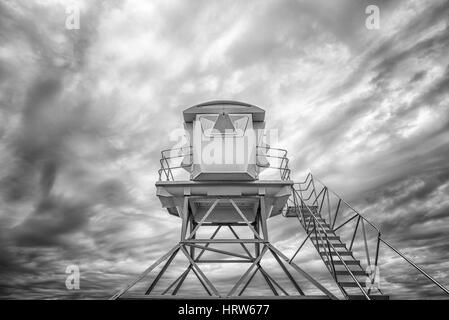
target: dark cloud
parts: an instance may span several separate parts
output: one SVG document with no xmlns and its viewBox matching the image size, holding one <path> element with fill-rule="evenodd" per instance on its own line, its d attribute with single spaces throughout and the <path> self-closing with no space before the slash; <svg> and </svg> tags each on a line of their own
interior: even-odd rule
<svg viewBox="0 0 449 320">
<path fill-rule="evenodd" d="M 426 71 L 422 71 L 415 73 L 415 75 L 410 79 L 410 83 L 418 82 L 419 81 L 423 79 L 426 75 Z"/>
<path fill-rule="evenodd" d="M 169 3 L 163 2 L 81 2 L 81 30 L 65 30 L 65 7 L 60 4 L 43 5 L 26 1 L 0 3 L 0 164 L 0 296 L 7 298 L 106 298 L 161 255 L 178 240 L 179 221 L 164 212 L 154 194 L 160 151 L 174 144 L 167 136 L 181 124 L 181 110 L 189 105 L 212 99 L 237 99 L 260 105 L 267 110 L 267 127 L 280 130 L 280 146 L 289 149 L 294 177 L 302 181 L 301 173 L 311 170 L 350 200 L 381 227 L 386 237 L 444 282 L 446 278 L 449 168 L 447 164 L 449 116 L 447 112 L 449 72 L 447 18 L 449 7 L 445 0 L 424 4 L 417 1 L 339 1 L 228 2 L 204 1 Z M 411 281 L 407 270 L 383 247 L 382 267 L 386 289 L 395 288 L 398 297 L 437 297 L 423 280 Z M 302 238 L 296 227 L 279 218 L 270 223 L 273 242 L 289 253 Z M 296 260 L 332 288 L 330 277 L 313 248 L 309 246 Z M 82 274 L 81 291 L 72 292 L 65 289 L 65 268 L 71 264 L 79 264 Z M 378 4 L 381 14 L 381 29 L 372 31 L 365 28 L 365 9 L 368 4 Z M 212 273 L 223 288 L 228 284 L 221 273 Z M 272 274 L 281 277 L 276 268 Z"/>
<path fill-rule="evenodd" d="M 23 246 L 58 245 L 61 241 L 63 236 L 81 230 L 87 223 L 89 215 L 88 206 L 78 203 L 71 203 L 65 199 L 52 198 L 48 197 L 43 200 L 24 222 L 12 230 L 13 238 L 19 245 Z"/>
</svg>

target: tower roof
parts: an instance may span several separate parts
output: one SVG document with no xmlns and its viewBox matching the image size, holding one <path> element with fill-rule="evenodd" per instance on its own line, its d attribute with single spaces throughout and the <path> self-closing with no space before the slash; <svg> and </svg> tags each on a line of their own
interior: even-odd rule
<svg viewBox="0 0 449 320">
<path fill-rule="evenodd" d="M 183 111 L 184 121 L 187 122 L 193 122 L 196 114 L 252 114 L 253 118 L 253 121 L 258 122 L 264 121 L 265 115 L 265 111 L 259 107 L 246 103 L 237 101 L 225 100 L 216 100 L 195 105 Z"/>
</svg>

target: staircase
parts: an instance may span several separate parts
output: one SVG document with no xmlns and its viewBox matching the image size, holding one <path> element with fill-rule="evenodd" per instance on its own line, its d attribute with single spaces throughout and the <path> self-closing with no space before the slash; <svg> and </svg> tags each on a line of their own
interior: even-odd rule
<svg viewBox="0 0 449 320">
<path fill-rule="evenodd" d="M 290 259 L 291 263 L 307 241 L 311 241 L 344 297 L 348 299 L 365 299 L 369 300 L 382 299 L 389 299 L 389 295 L 383 293 L 380 286 L 379 260 L 381 243 L 389 249 L 399 258 L 407 263 L 447 295 L 449 295 L 449 290 L 426 272 L 382 237 L 379 228 L 367 219 L 333 191 L 326 186 L 318 179 L 309 173 L 304 181 L 294 184 L 289 202 L 283 210 L 282 215 L 287 218 L 297 218 L 307 236 Z M 344 237 L 345 241 L 340 237 Z"/>
<path fill-rule="evenodd" d="M 343 294 L 348 299 L 366 299 L 368 295 L 370 300 L 379 299 L 388 299 L 388 295 L 383 295 L 380 290 L 376 289 L 374 294 L 370 290 L 366 290 L 366 285 L 368 274 L 362 266 L 360 261 L 355 258 L 353 252 L 347 248 L 346 244 L 342 242 L 340 238 L 326 221 L 318 212 L 318 206 L 301 207 L 297 206 L 288 206 L 285 215 L 288 218 L 299 218 L 300 222 L 318 253 Z M 365 290 L 366 294 L 361 294 L 361 290 Z"/>
</svg>

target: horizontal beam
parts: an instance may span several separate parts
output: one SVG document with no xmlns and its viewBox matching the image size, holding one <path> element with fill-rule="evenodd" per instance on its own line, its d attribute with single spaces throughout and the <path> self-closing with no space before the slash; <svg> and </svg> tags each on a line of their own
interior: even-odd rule
<svg viewBox="0 0 449 320">
<path fill-rule="evenodd" d="M 202 227 L 213 226 L 242 226 L 247 227 L 247 224 L 243 222 L 211 222 L 209 223 L 204 223 L 203 222 Z M 252 224 L 254 224 L 253 222 Z"/>
<path fill-rule="evenodd" d="M 219 253 L 226 255 L 232 256 L 244 259 L 250 259 L 250 257 L 248 256 L 242 255 L 224 250 L 222 250 L 205 246 L 198 245 L 191 243 L 187 243 L 188 246 L 200 249 L 214 252 Z"/>
<path fill-rule="evenodd" d="M 187 239 L 189 240 L 184 240 L 180 242 L 186 244 L 193 243 L 268 243 L 268 242 L 264 240 L 254 239 Z"/>
<path fill-rule="evenodd" d="M 252 263 L 253 261 L 254 260 L 242 259 L 234 259 L 230 260 L 222 259 L 223 260 L 217 259 L 205 259 L 201 260 L 195 260 L 196 263 Z"/>
</svg>

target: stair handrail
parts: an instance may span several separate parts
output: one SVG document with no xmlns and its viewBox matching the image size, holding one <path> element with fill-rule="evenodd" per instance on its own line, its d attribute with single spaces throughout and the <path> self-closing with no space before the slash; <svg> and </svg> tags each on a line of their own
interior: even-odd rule
<svg viewBox="0 0 449 320">
<path fill-rule="evenodd" d="M 435 279 L 426 272 L 420 267 L 398 250 L 390 244 L 390 243 L 383 239 L 379 239 L 391 249 L 405 260 L 422 274 L 425 276 L 442 290 L 446 293 L 449 294 L 449 290 L 441 284 Z"/>
<path fill-rule="evenodd" d="M 297 191 L 292 187 L 294 193 L 301 201 L 301 206 L 298 207 L 301 212 L 303 207 L 307 208 L 311 217 L 312 217 L 314 221 L 315 229 L 317 224 L 324 234 L 326 238 L 326 242 L 328 246 L 328 248 L 332 248 L 333 251 L 337 256 L 342 263 L 342 264 L 349 273 L 352 278 L 355 282 L 360 290 L 367 300 L 371 300 L 367 293 L 360 284 L 357 279 L 338 252 L 334 246 L 330 242 L 328 238 L 327 232 L 325 232 L 325 228 L 317 218 L 308 205 L 304 201 Z M 303 227 L 305 227 L 304 215 L 301 220 L 296 210 L 298 219 Z M 315 234 L 320 237 L 321 241 L 324 242 L 322 235 L 315 230 Z M 332 257 L 330 257 L 328 262 L 331 262 Z M 338 282 L 335 275 L 335 279 L 338 285 Z M 297 204 L 296 205 L 298 208 Z"/>
<path fill-rule="evenodd" d="M 303 183 L 297 183 L 300 185 L 305 184 L 310 176 L 311 181 L 315 180 L 319 182 L 327 191 L 333 194 L 343 203 L 356 214 L 346 220 L 333 230 L 336 231 L 348 223 L 352 220 L 356 218 L 361 219 L 366 222 L 377 231 L 377 241 L 376 250 L 375 267 L 377 267 L 380 247 L 380 243 L 383 243 L 417 270 L 435 285 L 441 289 L 444 292 L 449 295 L 449 290 L 438 281 L 430 275 L 400 251 L 384 239 L 383 238 L 381 233 L 380 228 L 370 221 L 354 208 L 346 201 L 342 198 L 334 191 L 326 186 L 321 180 L 316 178 L 310 171 Z M 314 184 L 309 182 L 308 186 L 304 189 L 299 188 L 298 191 L 302 192 L 307 191 L 310 185 L 312 185 L 313 189 L 310 194 L 311 196 L 316 190 Z M 336 215 L 334 218 L 334 225 L 336 220 Z M 292 188 L 296 193 L 297 189 Z M 365 240 L 365 246 L 366 244 L 366 238 Z"/>
<path fill-rule="evenodd" d="M 354 208 L 345 200 L 338 194 L 334 191 L 328 187 L 319 179 L 315 176 L 311 174 L 312 178 L 320 183 L 324 186 L 325 186 L 328 191 L 332 193 L 339 199 L 349 208 L 360 217 L 370 225 L 376 230 L 378 234 L 381 234 L 380 228 L 379 227 L 375 225 L 363 216 L 359 211 Z"/>
<path fill-rule="evenodd" d="M 312 186 L 313 188 L 306 200 L 307 202 L 314 194 L 315 198 L 314 203 L 318 204 L 318 200 L 322 194 L 322 202 L 320 206 L 320 213 L 325 198 L 327 194 L 328 205 L 329 207 L 329 192 L 336 196 L 338 200 L 337 208 L 335 212 L 333 222 L 331 215 L 330 209 L 328 206 L 329 213 L 329 225 L 333 230 L 334 232 L 341 228 L 356 218 L 356 224 L 350 245 L 349 244 L 349 249 L 351 252 L 360 222 L 362 220 L 363 241 L 366 256 L 367 264 L 370 268 L 372 266 L 370 256 L 368 242 L 366 236 L 365 226 L 364 222 L 365 222 L 376 231 L 376 240 L 374 266 L 374 276 L 377 271 L 381 237 L 381 232 L 379 228 L 368 220 L 348 203 L 332 190 L 325 185 L 311 173 L 309 173 L 305 181 L 310 177 L 310 180 L 306 188 L 302 188 L 299 186 L 298 190 L 301 194 L 306 191 Z M 354 214 L 335 228 L 335 224 L 341 203 L 345 204 Z M 316 179 L 323 187 L 317 195 L 315 181 Z M 374 284 L 376 277 L 371 277 L 371 284 Z M 381 294 L 382 292 L 379 287 L 377 289 Z M 367 291 L 370 292 L 371 288 Z"/>
</svg>

